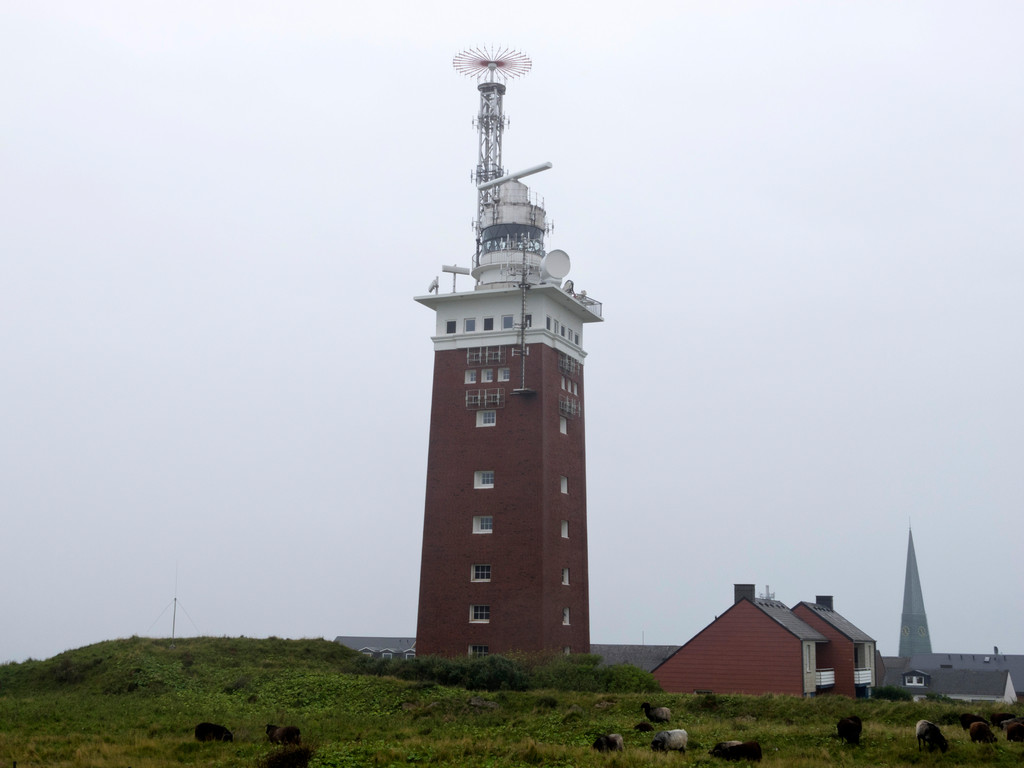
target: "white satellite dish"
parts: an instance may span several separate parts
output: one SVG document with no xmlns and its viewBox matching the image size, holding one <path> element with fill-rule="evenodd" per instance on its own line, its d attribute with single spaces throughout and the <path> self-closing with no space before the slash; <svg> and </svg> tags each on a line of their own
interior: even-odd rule
<svg viewBox="0 0 1024 768">
<path fill-rule="evenodd" d="M 568 255 L 564 250 L 557 249 L 549 252 L 541 259 L 541 275 L 542 281 L 546 282 L 548 278 L 552 278 L 556 281 L 560 281 L 570 272 L 570 260 Z"/>
</svg>

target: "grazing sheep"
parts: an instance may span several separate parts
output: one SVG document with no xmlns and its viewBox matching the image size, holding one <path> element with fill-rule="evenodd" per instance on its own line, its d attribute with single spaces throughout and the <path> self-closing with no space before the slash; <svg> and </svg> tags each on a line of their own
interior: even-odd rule
<svg viewBox="0 0 1024 768">
<path fill-rule="evenodd" d="M 760 745 L 757 741 L 750 741 L 744 742 L 732 740 L 734 741 L 718 742 L 709 752 L 712 756 L 722 758 L 726 760 L 735 761 L 744 760 L 752 762 L 759 762 L 762 757 L 762 751 Z"/>
<path fill-rule="evenodd" d="M 1006 729 L 1006 737 L 1008 741 L 1020 742 L 1024 742 L 1024 723 L 1011 723 Z"/>
<path fill-rule="evenodd" d="M 642 732 L 650 732 L 654 730 L 653 725 L 649 722 L 640 722 L 634 726 L 634 730 Z"/>
<path fill-rule="evenodd" d="M 944 753 L 948 750 L 948 742 L 942 734 L 938 726 L 931 722 L 926 720 L 921 720 L 917 722 L 915 730 L 920 752 L 922 745 L 926 745 L 930 751 L 937 747 Z"/>
<path fill-rule="evenodd" d="M 652 751 L 665 751 L 676 750 L 681 752 L 685 752 L 688 741 L 688 735 L 686 731 L 682 729 L 675 729 L 673 730 L 657 732 L 651 744 Z"/>
<path fill-rule="evenodd" d="M 970 713 L 964 713 L 959 716 L 959 718 L 961 725 L 964 730 L 968 730 L 971 724 L 975 722 L 988 722 L 985 718 L 979 715 Z"/>
<path fill-rule="evenodd" d="M 271 743 L 287 745 L 288 744 L 300 745 L 300 731 L 298 727 L 292 726 L 279 727 L 275 725 L 269 724 L 266 727 L 266 732 Z"/>
<path fill-rule="evenodd" d="M 999 727 L 1005 731 L 1013 724 L 1017 724 L 1024 723 L 1024 716 L 1019 716 L 1009 719 L 1005 719 L 1000 722 Z"/>
<path fill-rule="evenodd" d="M 839 738 L 849 744 L 855 745 L 859 745 L 859 741 L 862 730 L 862 720 L 855 715 L 850 717 L 839 720 L 837 724 L 837 730 Z"/>
<path fill-rule="evenodd" d="M 969 730 L 971 741 L 977 743 L 995 743 L 997 740 L 990 727 L 986 722 L 975 722 L 970 724 Z"/>
<path fill-rule="evenodd" d="M 990 720 L 991 725 L 999 727 L 1003 721 L 1012 719 L 1016 716 L 1011 713 L 1002 712 L 991 715 Z"/>
<path fill-rule="evenodd" d="M 599 736 L 593 744 L 593 748 L 599 752 L 614 751 L 622 751 L 624 748 L 623 738 L 621 734 L 613 733 Z"/>
<path fill-rule="evenodd" d="M 668 722 L 671 717 L 671 711 L 665 707 L 653 707 L 647 702 L 643 702 L 640 707 L 644 712 L 649 721 L 658 723 L 663 722 Z"/>
<path fill-rule="evenodd" d="M 225 741 L 229 742 L 233 741 L 233 735 L 225 726 L 207 722 L 201 722 L 195 728 L 195 738 L 199 741 Z"/>
</svg>

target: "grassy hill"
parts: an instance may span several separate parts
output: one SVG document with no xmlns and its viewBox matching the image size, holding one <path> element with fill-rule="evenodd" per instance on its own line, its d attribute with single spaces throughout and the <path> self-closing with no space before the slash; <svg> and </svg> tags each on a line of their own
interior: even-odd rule
<svg viewBox="0 0 1024 768">
<path fill-rule="evenodd" d="M 353 672 L 364 668 L 365 660 L 354 652 L 329 641 L 229 638 L 188 638 L 175 641 L 134 638 L 96 644 L 45 660 L 0 666 L 0 765 L 157 768 L 170 765 L 272 766 L 282 751 L 266 742 L 265 724 L 300 726 L 304 743 L 312 748 L 311 766 L 383 766 L 419 763 L 449 766 L 604 766 L 723 765 L 706 752 L 717 741 L 735 738 L 760 740 L 767 764 L 793 768 L 831 764 L 875 766 L 923 765 L 1020 766 L 1024 760 L 1024 745 L 1001 741 L 994 745 L 971 744 L 954 720 L 964 706 L 946 702 L 852 701 L 838 697 L 799 699 L 788 697 L 699 696 L 653 693 L 537 690 L 484 692 Z M 639 707 L 643 700 L 673 708 L 673 726 L 687 729 L 691 746 L 685 755 L 651 753 L 649 735 L 632 729 L 642 718 Z M 948 754 L 918 752 L 912 724 L 923 717 L 940 723 L 952 746 Z M 838 718 L 856 713 L 866 722 L 862 747 L 843 746 L 833 735 Z M 232 743 L 197 743 L 193 737 L 194 726 L 203 720 L 224 724 L 235 733 Z M 598 754 L 589 748 L 597 734 L 621 732 L 627 744 L 624 754 Z"/>
</svg>

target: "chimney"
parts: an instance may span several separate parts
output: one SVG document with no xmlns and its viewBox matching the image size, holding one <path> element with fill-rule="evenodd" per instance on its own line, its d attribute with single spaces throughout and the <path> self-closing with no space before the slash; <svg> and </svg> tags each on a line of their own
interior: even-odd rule
<svg viewBox="0 0 1024 768">
<path fill-rule="evenodd" d="M 829 610 L 833 610 L 833 596 L 829 595 L 820 595 L 816 597 L 816 604 Z"/>
<path fill-rule="evenodd" d="M 753 602 L 755 599 L 755 584 L 734 584 L 734 604 L 739 602 L 745 598 Z"/>
</svg>

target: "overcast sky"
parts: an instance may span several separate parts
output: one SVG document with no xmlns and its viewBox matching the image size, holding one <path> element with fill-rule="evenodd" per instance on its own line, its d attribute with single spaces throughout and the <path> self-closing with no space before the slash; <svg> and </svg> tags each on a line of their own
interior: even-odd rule
<svg viewBox="0 0 1024 768">
<path fill-rule="evenodd" d="M 34 659 L 118 636 L 171 636 L 175 594 L 177 635 L 316 637 L 415 634 L 432 363 L 433 313 L 413 301 L 446 264 L 469 265 L 473 247 L 476 86 L 450 65 L 466 47 L 507 45 L 532 57 L 533 72 L 507 86 L 504 162 L 512 170 L 551 160 L 553 169 L 527 180 L 557 226 L 546 245 L 570 253 L 574 285 L 604 303 L 605 323 L 585 327 L 592 642 L 682 644 L 731 605 L 734 582 L 755 583 L 789 605 L 825 594 L 889 656 L 897 653 L 908 529 L 912 525 L 934 651 L 1024 653 L 1024 571 L 1019 528 L 1024 499 L 1024 53 L 1020 2 L 456 2 L 102 2 L 5 0 L 0 6 L 0 499 L 5 587 L 0 592 L 0 661 Z"/>
</svg>

